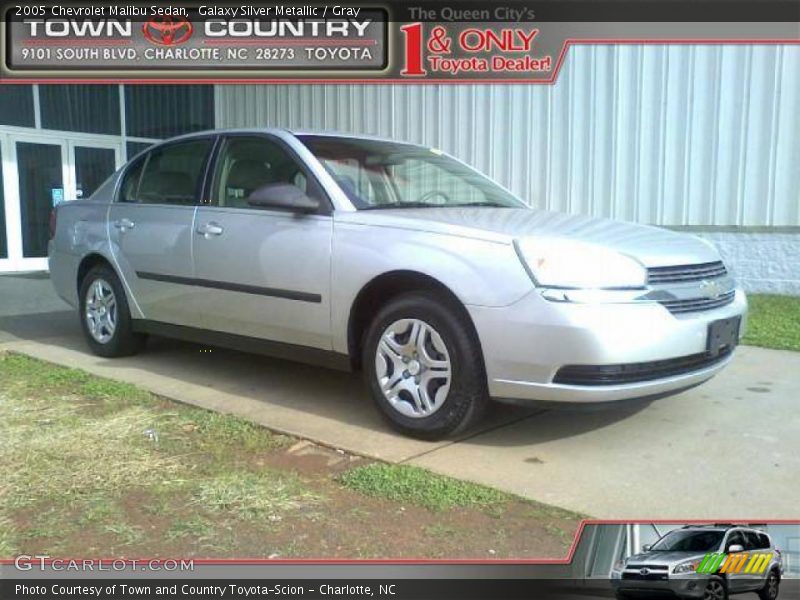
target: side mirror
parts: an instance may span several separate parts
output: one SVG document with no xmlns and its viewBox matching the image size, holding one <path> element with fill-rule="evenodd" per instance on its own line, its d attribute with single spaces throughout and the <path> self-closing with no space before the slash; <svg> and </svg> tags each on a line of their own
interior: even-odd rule
<svg viewBox="0 0 800 600">
<path fill-rule="evenodd" d="M 652 546 L 651 544 L 644 544 L 642 547 L 642 552 L 648 552 L 651 550 Z"/>
<path fill-rule="evenodd" d="M 274 183 L 259 187 L 248 196 L 247 201 L 250 206 L 281 209 L 301 213 L 309 213 L 316 212 L 320 206 L 319 201 L 308 196 L 298 187 L 289 183 Z"/>
<path fill-rule="evenodd" d="M 738 544 L 733 544 L 728 547 L 728 552 L 731 553 L 740 553 L 744 551 L 744 549 L 742 545 Z"/>
</svg>

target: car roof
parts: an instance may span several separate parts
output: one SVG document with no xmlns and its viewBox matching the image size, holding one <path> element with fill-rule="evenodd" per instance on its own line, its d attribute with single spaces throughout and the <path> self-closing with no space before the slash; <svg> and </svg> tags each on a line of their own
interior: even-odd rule
<svg viewBox="0 0 800 600">
<path fill-rule="evenodd" d="M 693 524 L 684 526 L 680 529 L 691 529 L 703 531 L 727 531 L 733 529 L 740 529 L 749 530 L 768 535 L 763 529 L 757 526 L 742 524 Z"/>
<path fill-rule="evenodd" d="M 285 130 L 293 135 L 298 136 L 303 136 L 326 137 L 362 140 L 367 140 L 385 142 L 396 144 L 402 144 L 419 147 L 426 147 L 422 145 L 383 136 L 348 132 L 317 130 Z"/>
<path fill-rule="evenodd" d="M 297 137 L 306 136 L 340 138 L 359 140 L 368 140 L 399 144 L 423 148 L 425 146 L 418 144 L 381 136 L 348 132 L 305 129 L 294 129 L 271 127 L 247 127 L 243 128 L 230 128 L 212 129 L 188 133 L 162 140 L 155 145 L 185 139 L 230 133 L 260 133 L 289 134 Z"/>
</svg>

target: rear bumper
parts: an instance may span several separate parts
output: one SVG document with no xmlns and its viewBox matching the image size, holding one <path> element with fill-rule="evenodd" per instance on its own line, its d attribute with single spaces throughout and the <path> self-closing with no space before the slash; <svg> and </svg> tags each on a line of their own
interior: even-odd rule
<svg viewBox="0 0 800 600">
<path fill-rule="evenodd" d="M 49 242 L 48 265 L 51 282 L 57 294 L 66 302 L 73 307 L 78 307 L 77 271 L 80 261 L 79 257 L 63 252 L 55 250 L 52 240 Z"/>
<path fill-rule="evenodd" d="M 480 338 L 486 366 L 490 395 L 494 398 L 584 403 L 613 401 L 670 394 L 706 381 L 730 363 L 733 353 L 704 360 L 709 325 L 713 320 L 742 316 L 740 335 L 744 333 L 747 302 L 743 292 L 737 289 L 732 303 L 712 310 L 674 315 L 657 302 L 583 304 L 548 301 L 535 291 L 510 306 L 499 308 L 467 306 Z M 594 383 L 588 386 L 557 382 L 571 379 L 556 375 L 561 368 L 569 365 L 598 367 L 609 366 L 636 365 L 644 370 L 638 381 L 622 383 Z M 645 372 L 649 367 L 653 370 L 652 377 Z"/>
</svg>

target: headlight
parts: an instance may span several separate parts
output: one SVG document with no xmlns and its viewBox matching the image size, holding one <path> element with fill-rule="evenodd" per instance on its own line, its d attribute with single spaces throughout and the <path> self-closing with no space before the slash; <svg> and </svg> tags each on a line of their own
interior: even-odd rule
<svg viewBox="0 0 800 600">
<path fill-rule="evenodd" d="M 674 567 L 673 572 L 674 574 L 684 573 L 695 572 L 700 562 L 699 560 L 693 560 L 685 562 L 679 564 Z"/>
<path fill-rule="evenodd" d="M 614 571 L 623 571 L 626 565 L 626 560 L 624 559 L 619 559 L 615 564 L 613 568 Z"/>
<path fill-rule="evenodd" d="M 537 286 L 578 289 L 617 288 L 641 288 L 645 286 L 647 276 L 646 269 L 635 260 L 612 250 L 586 243 L 559 239 L 543 240 L 522 239 L 515 242 L 521 260 L 525 263 Z"/>
</svg>

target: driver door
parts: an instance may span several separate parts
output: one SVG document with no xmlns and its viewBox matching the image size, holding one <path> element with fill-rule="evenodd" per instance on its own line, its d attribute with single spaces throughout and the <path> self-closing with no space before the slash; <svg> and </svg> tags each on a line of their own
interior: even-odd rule
<svg viewBox="0 0 800 600">
<path fill-rule="evenodd" d="M 735 593 L 748 589 L 748 580 L 750 576 L 744 573 L 744 567 L 738 572 L 730 572 L 727 574 L 729 593 Z M 741 554 L 747 553 L 747 543 L 744 534 L 741 530 L 734 530 L 729 532 L 725 543 L 724 550 L 728 555 L 732 554 L 729 549 L 735 545 L 741 546 L 744 550 L 738 553 Z M 744 562 L 746 567 L 747 561 Z"/>
<path fill-rule="evenodd" d="M 207 197 L 197 211 L 193 236 L 193 252 L 197 282 L 195 301 L 204 315 L 203 327 L 215 331 L 328 350 L 332 348 L 330 325 L 330 274 L 332 227 L 329 202 L 312 176 L 281 141 L 265 134 L 233 134 L 223 139 L 213 167 Z M 318 214 L 301 214 L 275 209 L 253 207 L 248 202 L 248 196 L 261 187 L 277 183 L 291 183 L 319 199 L 322 207 Z"/>
</svg>

